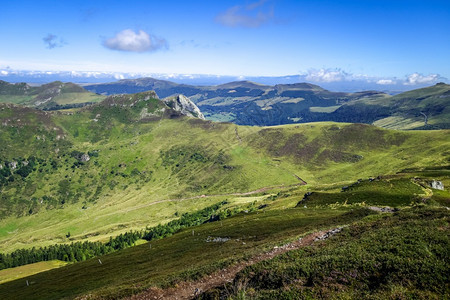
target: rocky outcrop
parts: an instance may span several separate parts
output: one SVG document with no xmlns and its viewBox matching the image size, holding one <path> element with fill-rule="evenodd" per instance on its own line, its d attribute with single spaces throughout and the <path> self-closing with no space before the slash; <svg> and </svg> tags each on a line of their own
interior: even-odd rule
<svg viewBox="0 0 450 300">
<path fill-rule="evenodd" d="M 429 184 L 431 188 L 440 190 L 444 190 L 444 186 L 442 182 L 441 181 L 433 180 L 429 183 Z"/>
<path fill-rule="evenodd" d="M 343 227 L 337 227 L 339 228 L 332 229 L 327 231 L 320 235 L 321 236 L 316 237 L 314 241 L 320 241 L 325 240 L 334 235 L 342 231 Z"/>
<path fill-rule="evenodd" d="M 89 155 L 85 153 L 86 154 L 82 154 L 80 160 L 82 162 L 88 162 L 90 160 L 90 156 Z"/>
<path fill-rule="evenodd" d="M 193 117 L 205 120 L 204 116 L 200 110 L 190 99 L 183 95 L 179 94 L 179 95 L 168 97 L 164 99 L 163 100 L 164 103 L 171 108 L 176 111 L 180 112 L 184 115 L 191 117 Z"/>
<path fill-rule="evenodd" d="M 15 170 L 17 168 L 17 164 L 19 164 L 15 161 L 13 161 L 9 163 L 9 167 L 11 170 Z"/>
<path fill-rule="evenodd" d="M 393 213 L 398 211 L 399 210 L 398 208 L 384 207 L 383 207 L 372 206 L 368 207 L 368 209 L 379 212 L 386 213 L 384 212 L 389 213 Z"/>
</svg>

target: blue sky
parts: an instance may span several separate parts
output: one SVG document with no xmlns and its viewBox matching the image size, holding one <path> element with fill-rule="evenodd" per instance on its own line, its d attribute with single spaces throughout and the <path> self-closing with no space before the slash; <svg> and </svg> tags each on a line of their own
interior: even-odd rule
<svg viewBox="0 0 450 300">
<path fill-rule="evenodd" d="M 369 0 L 349 1 L 289 1 L 285 0 L 249 1 L 94 1 L 2 1 L 0 13 L 0 75 L 16 70 L 113 72 L 122 73 L 208 74 L 242 76 L 277 76 L 301 74 L 308 80 L 314 82 L 331 82 L 369 79 L 383 86 L 400 82 L 404 84 L 430 83 L 449 80 L 450 75 L 450 1 L 373 1 Z"/>
</svg>

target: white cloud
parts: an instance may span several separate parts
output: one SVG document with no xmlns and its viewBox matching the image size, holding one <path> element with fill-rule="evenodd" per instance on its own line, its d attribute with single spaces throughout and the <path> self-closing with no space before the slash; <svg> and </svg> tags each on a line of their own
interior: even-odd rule
<svg viewBox="0 0 450 300">
<path fill-rule="evenodd" d="M 393 80 L 389 79 L 381 79 L 376 82 L 376 83 L 380 85 L 390 85 L 395 84 L 397 83 Z"/>
<path fill-rule="evenodd" d="M 228 27 L 239 27 L 256 28 L 261 26 L 271 21 L 274 17 L 274 12 L 272 7 L 266 10 L 263 9 L 263 6 L 266 0 L 261 0 L 257 2 L 251 3 L 246 6 L 237 5 L 230 8 L 216 16 L 215 21 L 218 23 Z"/>
<path fill-rule="evenodd" d="M 125 78 L 123 74 L 117 73 L 115 75 L 114 73 L 114 78 L 118 80 L 121 80 Z"/>
<path fill-rule="evenodd" d="M 408 85 L 427 84 L 431 84 L 437 82 L 441 77 L 440 75 L 436 74 L 431 74 L 427 76 L 417 73 L 413 73 L 413 74 L 408 75 L 404 84 L 404 85 Z"/>
<path fill-rule="evenodd" d="M 105 47 L 113 50 L 133 52 L 149 52 L 168 47 L 167 41 L 165 39 L 156 37 L 149 34 L 142 30 L 136 32 L 130 29 L 126 29 L 114 35 L 115 36 L 104 41 L 103 44 Z"/>
<path fill-rule="evenodd" d="M 346 80 L 346 78 L 351 75 L 347 73 L 340 69 L 327 69 L 321 68 L 323 69 L 310 69 L 306 75 L 306 80 L 309 80 L 315 82 L 337 82 Z"/>
<path fill-rule="evenodd" d="M 0 71 L 0 75 L 5 76 L 9 75 L 8 74 L 8 71 L 2 70 Z"/>
</svg>

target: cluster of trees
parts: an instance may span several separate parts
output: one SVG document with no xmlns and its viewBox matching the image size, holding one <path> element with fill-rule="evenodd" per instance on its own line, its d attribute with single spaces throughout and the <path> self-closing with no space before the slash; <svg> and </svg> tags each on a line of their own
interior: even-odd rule
<svg viewBox="0 0 450 300">
<path fill-rule="evenodd" d="M 8 254 L 0 254 L 0 269 L 10 268 L 33 263 L 58 259 L 64 261 L 80 261 L 99 255 L 105 254 L 109 252 L 106 246 L 99 242 L 76 242 L 76 243 L 56 245 L 49 246 L 49 247 L 26 249 L 20 249 Z"/>
<path fill-rule="evenodd" d="M 109 253 L 129 247 L 135 244 L 136 241 L 142 237 L 142 232 L 135 232 L 131 231 L 110 239 L 107 243 L 84 241 L 86 242 L 77 242 L 69 244 L 61 244 L 29 249 L 19 249 L 9 254 L 0 254 L 0 269 L 10 268 L 42 261 L 58 260 L 70 262 L 84 261 L 84 260 Z"/>
<path fill-rule="evenodd" d="M 137 240 L 142 239 L 149 241 L 166 237 L 171 235 L 187 227 L 199 225 L 203 223 L 219 220 L 238 212 L 240 210 L 229 210 L 217 211 L 228 202 L 224 201 L 195 212 L 183 214 L 180 218 L 172 221 L 164 225 L 160 225 L 140 231 L 130 231 L 110 239 L 107 243 L 84 241 L 86 242 L 77 242 L 69 244 L 62 244 L 30 249 L 20 249 L 8 254 L 0 254 L 0 269 L 10 268 L 42 261 L 59 260 L 70 262 L 84 261 L 84 260 L 116 251 L 129 247 L 135 244 Z M 70 233 L 66 236 L 70 237 Z"/>
<path fill-rule="evenodd" d="M 25 178 L 32 172 L 36 169 L 35 167 L 41 160 L 33 156 L 32 156 L 27 159 L 23 158 L 19 158 L 8 161 L 2 161 L 0 158 L 0 188 L 3 186 L 8 184 L 8 182 L 14 182 L 14 174 L 20 175 L 23 178 Z"/>
<path fill-rule="evenodd" d="M 228 202 L 223 201 L 193 213 L 185 213 L 178 219 L 171 221 L 164 225 L 159 224 L 158 226 L 151 228 L 147 228 L 144 233 L 143 238 L 148 241 L 154 240 L 169 236 L 175 233 L 180 231 L 181 229 L 202 224 L 206 222 L 214 221 L 219 219 L 219 216 L 225 217 L 226 215 L 218 212 L 219 208 L 226 204 Z"/>
</svg>

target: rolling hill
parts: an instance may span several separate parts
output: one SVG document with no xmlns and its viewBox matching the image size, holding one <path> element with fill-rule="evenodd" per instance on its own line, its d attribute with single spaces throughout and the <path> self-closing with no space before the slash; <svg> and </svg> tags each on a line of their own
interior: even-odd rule
<svg viewBox="0 0 450 300">
<path fill-rule="evenodd" d="M 264 126 L 323 121 L 330 121 L 375 124 L 383 127 L 397 129 L 430 129 L 449 128 L 449 116 L 450 99 L 448 95 L 450 86 L 446 84 L 440 83 L 430 87 L 411 91 L 392 96 L 380 92 L 372 91 L 353 93 L 342 93 L 328 91 L 316 85 L 306 83 L 288 84 L 281 84 L 273 86 L 259 84 L 247 81 L 238 81 L 215 86 L 192 86 L 148 78 L 131 80 L 122 80 L 112 83 L 89 85 L 85 88 L 99 94 L 133 93 L 148 90 L 155 90 L 162 98 L 175 94 L 183 94 L 195 102 L 209 120 L 220 121 L 227 121 L 242 125 L 253 125 Z"/>
</svg>

